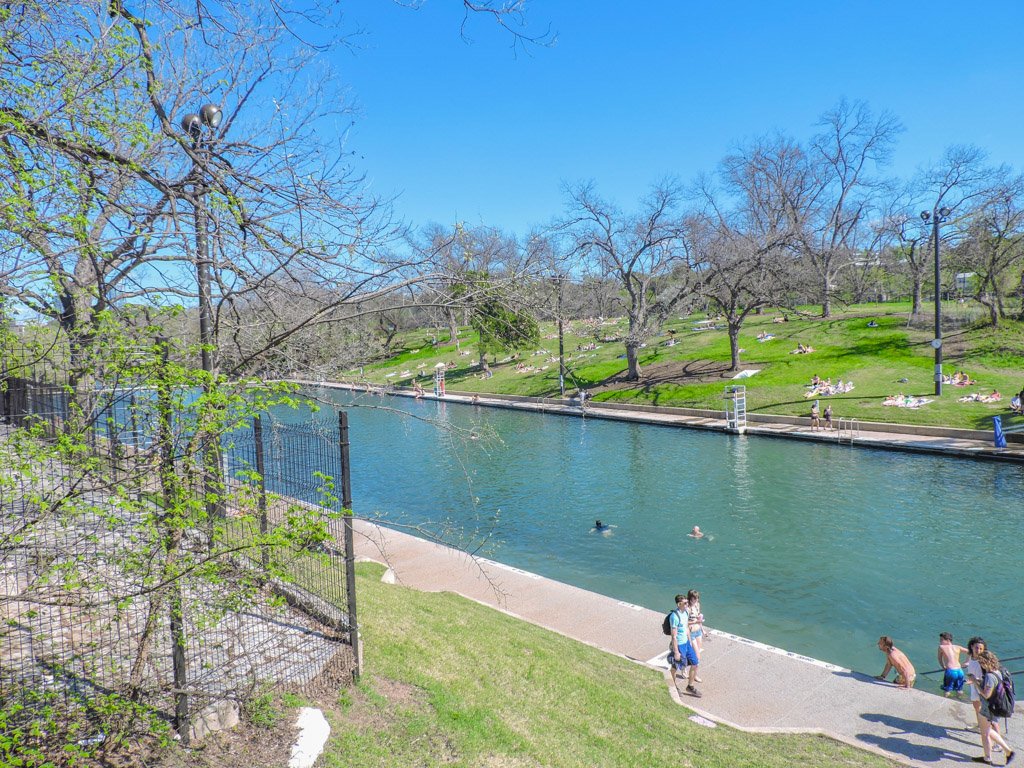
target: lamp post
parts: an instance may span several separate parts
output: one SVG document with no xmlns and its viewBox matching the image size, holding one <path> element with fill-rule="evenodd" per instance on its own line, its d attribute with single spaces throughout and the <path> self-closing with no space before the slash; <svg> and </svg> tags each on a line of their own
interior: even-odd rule
<svg viewBox="0 0 1024 768">
<path fill-rule="evenodd" d="M 942 340 L 941 315 L 941 288 L 940 263 L 939 226 L 947 220 L 951 210 L 945 206 L 931 211 L 922 211 L 920 215 L 922 220 L 927 224 L 930 220 L 933 227 L 934 261 L 934 274 L 935 292 L 934 296 L 935 336 L 931 343 L 934 349 L 935 359 L 934 379 L 935 383 L 935 395 L 942 395 Z"/>
<path fill-rule="evenodd" d="M 197 257 L 196 262 L 199 309 L 200 339 L 202 367 L 206 373 L 212 375 L 214 368 L 212 323 L 211 273 L 211 262 L 208 235 L 208 219 L 205 205 L 206 185 L 206 170 L 209 146 L 203 139 L 204 127 L 213 132 L 219 127 L 222 117 L 222 109 L 212 104 L 205 104 L 197 113 L 188 113 L 182 118 L 181 126 L 192 139 L 194 149 L 204 154 L 202 167 L 197 170 L 194 186 L 194 209 Z"/>
<path fill-rule="evenodd" d="M 205 202 L 211 139 L 204 139 L 204 133 L 214 133 L 222 121 L 222 110 L 214 104 L 207 104 L 200 108 L 199 113 L 188 113 L 181 120 L 182 129 L 193 139 L 193 149 L 201 155 L 201 160 L 194 169 L 194 196 L 193 203 L 195 223 L 197 284 L 199 305 L 199 332 L 202 368 L 205 374 L 204 388 L 208 393 L 212 384 L 216 365 L 212 318 L 211 273 L 212 262 L 208 234 L 209 223 Z M 215 517 L 224 517 L 225 511 L 218 493 L 221 457 L 219 439 L 214 440 L 207 438 L 203 453 L 204 465 L 203 482 L 207 516 L 211 526 Z"/>
<path fill-rule="evenodd" d="M 565 395 L 565 373 L 564 350 L 564 328 L 562 308 L 563 306 L 563 287 L 565 276 L 559 273 L 556 278 L 558 287 L 557 300 L 557 312 L 559 351 L 559 379 L 560 395 L 563 399 Z"/>
</svg>

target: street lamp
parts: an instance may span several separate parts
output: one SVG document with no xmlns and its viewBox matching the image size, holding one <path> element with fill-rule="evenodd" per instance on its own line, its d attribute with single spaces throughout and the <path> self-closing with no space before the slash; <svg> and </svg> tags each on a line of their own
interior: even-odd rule
<svg viewBox="0 0 1024 768">
<path fill-rule="evenodd" d="M 193 140 L 193 148 L 205 154 L 201 168 L 195 171 L 194 208 L 197 256 L 196 264 L 199 299 L 200 342 L 203 371 L 212 375 L 214 366 L 212 329 L 211 262 L 208 238 L 208 219 L 205 205 L 206 185 L 206 167 L 209 154 L 209 142 L 203 140 L 205 126 L 212 134 L 222 121 L 222 110 L 214 104 L 205 104 L 197 113 L 188 113 L 181 119 L 181 127 Z"/>
<path fill-rule="evenodd" d="M 560 396 L 564 399 L 565 393 L 565 374 L 564 349 L 563 295 L 563 290 L 565 275 L 560 274 L 556 276 L 558 292 L 557 295 L 557 316 L 558 330 L 559 352 L 559 378 Z"/>
<path fill-rule="evenodd" d="M 947 206 L 928 211 L 922 211 L 920 217 L 926 224 L 931 221 L 933 228 L 934 258 L 934 273 L 935 293 L 934 297 L 935 317 L 935 336 L 931 343 L 935 351 L 935 369 L 934 374 L 935 392 L 937 396 L 942 394 L 942 343 L 941 310 L 940 248 L 939 243 L 939 226 L 947 220 L 951 210 Z"/>
<path fill-rule="evenodd" d="M 212 138 L 222 119 L 222 110 L 212 103 L 201 106 L 199 113 L 188 113 L 181 119 L 181 128 L 193 139 L 193 149 L 202 156 L 193 169 L 194 181 L 194 194 L 193 205 L 195 222 L 197 283 L 199 303 L 199 331 L 202 369 L 205 373 L 204 390 L 208 392 L 213 383 L 214 369 L 216 364 L 212 320 L 211 274 L 212 263 L 208 234 L 209 227 L 205 199 L 207 191 L 207 176 Z M 203 451 L 204 463 L 203 483 L 207 515 L 211 525 L 214 518 L 224 516 L 223 504 L 218 499 L 221 457 L 219 441 L 207 440 Z M 203 139 L 208 132 L 211 138 Z"/>
</svg>

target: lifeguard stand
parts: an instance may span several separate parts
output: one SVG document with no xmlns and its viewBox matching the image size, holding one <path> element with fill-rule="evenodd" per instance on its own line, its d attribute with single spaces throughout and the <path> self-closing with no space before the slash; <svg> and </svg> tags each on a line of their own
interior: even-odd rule
<svg viewBox="0 0 1024 768">
<path fill-rule="evenodd" d="M 744 385 L 728 385 L 725 389 L 723 396 L 725 403 L 725 416 L 727 429 L 744 435 L 746 427 L 746 397 Z"/>
<path fill-rule="evenodd" d="M 437 397 L 445 397 L 445 379 L 446 365 L 443 363 L 438 363 L 435 368 L 434 377 L 434 395 Z"/>
</svg>

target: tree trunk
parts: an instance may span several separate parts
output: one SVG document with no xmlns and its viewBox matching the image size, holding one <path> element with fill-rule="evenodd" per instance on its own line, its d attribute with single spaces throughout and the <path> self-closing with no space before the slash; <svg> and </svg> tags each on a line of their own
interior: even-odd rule
<svg viewBox="0 0 1024 768">
<path fill-rule="evenodd" d="M 923 280 L 920 273 L 916 273 L 913 275 L 912 298 L 912 308 L 911 315 L 916 316 L 921 313 L 922 299 L 922 286 Z"/>
<path fill-rule="evenodd" d="M 989 314 L 990 322 L 993 327 L 998 327 L 999 314 L 998 309 L 994 301 L 990 300 L 987 293 L 984 289 L 987 284 L 987 280 L 981 284 L 975 297 L 977 301 L 985 307 Z"/>
<path fill-rule="evenodd" d="M 734 324 L 731 320 L 728 325 L 728 332 L 730 344 L 731 358 L 731 366 L 730 370 L 734 372 L 739 371 L 740 367 L 739 348 L 738 338 L 741 326 L 738 322 Z"/>
<path fill-rule="evenodd" d="M 823 283 L 822 310 L 821 317 L 826 319 L 831 317 L 831 279 L 826 275 L 823 279 Z"/>
<path fill-rule="evenodd" d="M 449 341 L 454 343 L 456 347 L 456 350 L 460 350 L 460 342 L 458 336 L 458 328 L 455 313 L 450 310 L 447 314 L 450 338 Z"/>
<path fill-rule="evenodd" d="M 626 381 L 635 381 L 639 380 L 641 375 L 640 368 L 638 361 L 638 345 L 634 342 L 627 342 L 625 346 L 626 350 L 627 366 L 627 372 Z"/>
</svg>

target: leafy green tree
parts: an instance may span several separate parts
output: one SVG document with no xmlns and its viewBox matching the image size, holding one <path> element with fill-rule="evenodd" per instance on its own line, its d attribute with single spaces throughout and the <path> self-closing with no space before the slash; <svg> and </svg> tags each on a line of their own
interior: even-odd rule
<svg viewBox="0 0 1024 768">
<path fill-rule="evenodd" d="M 479 335 L 478 347 L 480 367 L 486 368 L 486 354 L 511 352 L 535 345 L 540 341 L 539 326 L 535 318 L 524 309 L 516 308 L 499 286 L 489 285 L 479 288 L 488 281 L 485 273 L 473 282 L 478 288 L 478 294 L 472 305 L 470 325 Z"/>
<path fill-rule="evenodd" d="M 189 692 L 186 678 L 169 681 L 151 671 L 160 658 L 168 658 L 167 640 L 183 648 L 196 628 L 214 625 L 242 607 L 252 605 L 268 584 L 294 582 L 294 563 L 322 557 L 323 545 L 333 540 L 332 522 L 340 513 L 331 478 L 319 477 L 324 507 L 269 497 L 270 513 L 263 524 L 257 477 L 251 470 L 232 481 L 209 485 L 205 469 L 206 439 L 229 440 L 268 407 L 295 402 L 287 386 L 268 387 L 254 381 L 208 382 L 188 361 L 196 351 L 163 341 L 140 349 L 136 335 L 118 333 L 109 313 L 100 317 L 97 340 L 104 352 L 104 384 L 97 409 L 111 418 L 103 424 L 76 425 L 51 439 L 43 421 L 9 433 L 0 447 L 0 571 L 21 575 L 0 597 L 0 607 L 13 622 L 0 631 L 0 639 L 14 627 L 32 632 L 48 658 L 57 679 L 85 677 L 118 690 L 101 705 L 88 698 L 81 702 L 92 723 L 57 722 L 32 743 L 56 753 L 99 728 L 109 736 L 92 750 L 115 750 L 153 727 L 149 715 L 161 699 L 173 693 L 183 713 Z M 71 649 L 49 635 L 68 615 L 75 618 L 81 642 Z M 27 715 L 13 699 L 0 710 L 0 721 L 19 720 Z M 129 419 L 142 440 L 122 441 Z M 4 359 L 7 370 L 16 370 L 17 360 Z M 219 507 L 231 514 L 210 514 Z"/>
</svg>

